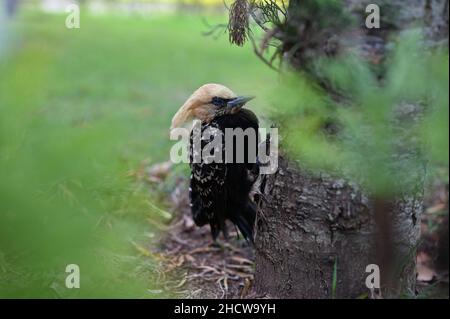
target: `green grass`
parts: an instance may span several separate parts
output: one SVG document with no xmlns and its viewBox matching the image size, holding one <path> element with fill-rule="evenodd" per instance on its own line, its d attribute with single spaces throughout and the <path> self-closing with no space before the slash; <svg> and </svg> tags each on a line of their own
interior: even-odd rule
<svg viewBox="0 0 450 319">
<path fill-rule="evenodd" d="M 332 283 L 332 291 L 331 298 L 334 299 L 336 298 L 337 280 L 337 258 L 336 258 L 333 266 Z"/>
<path fill-rule="evenodd" d="M 90 16 L 82 13 L 80 30 L 65 29 L 63 15 L 46 15 L 35 12 L 22 12 L 13 25 L 14 34 L 8 54 L 0 62 L 0 297 L 141 297 L 145 298 L 171 296 L 169 291 L 154 295 L 148 291 L 161 288 L 156 279 L 158 262 L 150 257 L 139 255 L 131 241 L 149 245 L 148 234 L 158 233 L 146 219 L 165 221 L 157 212 L 158 208 L 166 209 L 160 193 L 163 186 L 146 184 L 131 178 L 129 172 L 135 170 L 145 160 L 151 163 L 167 160 L 172 143 L 169 139 L 170 118 L 193 90 L 207 82 L 223 83 L 239 93 L 258 96 L 276 80 L 275 74 L 259 62 L 248 47 L 240 48 L 230 46 L 225 35 L 216 40 L 201 35 L 206 28 L 199 15 L 171 15 L 150 17 Z M 81 274 L 81 290 L 68 290 L 64 285 L 66 264 L 79 263 Z M 211 23 L 223 21 L 223 16 L 208 17 Z M 255 100 L 259 110 L 264 104 L 264 100 Z"/>
</svg>

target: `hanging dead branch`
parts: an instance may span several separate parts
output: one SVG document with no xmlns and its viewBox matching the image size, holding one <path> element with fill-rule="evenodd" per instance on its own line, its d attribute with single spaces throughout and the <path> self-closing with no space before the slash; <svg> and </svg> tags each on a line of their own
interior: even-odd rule
<svg viewBox="0 0 450 319">
<path fill-rule="evenodd" d="M 229 22 L 228 26 L 229 34 L 229 38 L 230 42 L 239 46 L 243 46 L 247 39 L 247 36 L 249 32 L 249 6 L 247 0 L 237 0 L 230 6 L 229 13 Z"/>
</svg>

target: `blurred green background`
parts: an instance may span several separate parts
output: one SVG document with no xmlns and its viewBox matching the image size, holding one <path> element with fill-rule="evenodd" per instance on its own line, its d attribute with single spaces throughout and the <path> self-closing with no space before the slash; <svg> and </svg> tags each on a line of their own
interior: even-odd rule
<svg viewBox="0 0 450 319">
<path fill-rule="evenodd" d="M 66 13 L 45 12 L 39 2 L 26 2 L 9 18 L 3 11 L 1 20 L 0 65 L 0 297 L 134 297 L 139 298 L 170 297 L 158 275 L 159 261 L 148 246 L 159 234 L 152 224 L 166 222 L 170 217 L 168 207 L 160 193 L 161 185 L 150 185 L 136 178 L 136 172 L 144 163 L 149 164 L 167 160 L 172 143 L 169 139 L 170 118 L 194 89 L 207 82 L 223 83 L 239 92 L 256 95 L 276 80 L 276 74 L 257 60 L 249 47 L 239 48 L 229 45 L 224 34 L 218 39 L 202 35 L 209 30 L 203 19 L 213 24 L 226 22 L 225 12 L 178 10 L 153 14 L 127 14 L 117 11 L 100 14 L 81 8 L 81 29 L 67 29 L 65 25 Z M 73 263 L 80 266 L 81 289 L 67 289 L 64 284 L 66 276 L 65 266 Z"/>
<path fill-rule="evenodd" d="M 195 89 L 207 82 L 222 83 L 239 93 L 258 97 L 250 104 L 264 123 L 266 113 L 280 129 L 284 150 L 310 168 L 331 171 L 342 167 L 353 177 L 364 177 L 368 190 L 384 195 L 400 191 L 410 184 L 407 178 L 422 162 L 413 161 L 395 172 L 385 167 L 385 158 L 394 152 L 394 137 L 403 138 L 403 132 L 413 132 L 414 140 L 406 144 L 425 153 L 428 174 L 427 187 L 436 182 L 448 185 L 448 50 L 425 51 L 416 33 L 395 40 L 384 68 L 385 82 L 378 83 L 376 73 L 352 54 L 340 60 L 317 59 L 315 66 L 336 92 L 347 92 L 353 101 L 335 102 L 303 72 L 280 76 L 255 57 L 250 43 L 241 48 L 229 44 L 228 35 L 219 28 L 209 36 L 204 35 L 216 25 L 228 22 L 223 0 L 110 1 L 81 1 L 81 29 L 69 29 L 65 27 L 67 0 L 22 1 L 16 10 L 3 4 L 19 3 L 13 0 L 2 0 L 0 15 L 0 297 L 78 298 L 83 297 L 123 297 L 146 298 L 176 297 L 165 286 L 164 261 L 155 251 L 156 241 L 164 235 L 156 226 L 169 222 L 173 213 L 167 200 L 167 193 L 173 189 L 174 183 L 149 183 L 142 177 L 149 165 L 169 160 L 169 127 L 172 116 Z M 408 128 L 399 134 L 386 119 L 391 118 L 397 104 L 407 105 L 417 103 L 427 107 L 420 125 L 407 121 Z M 65 284 L 67 264 L 80 265 L 81 289 L 66 289 Z M 339 123 L 339 138 L 329 138 L 322 133 L 327 123 Z M 178 165 L 174 169 L 185 173 L 188 165 Z"/>
</svg>

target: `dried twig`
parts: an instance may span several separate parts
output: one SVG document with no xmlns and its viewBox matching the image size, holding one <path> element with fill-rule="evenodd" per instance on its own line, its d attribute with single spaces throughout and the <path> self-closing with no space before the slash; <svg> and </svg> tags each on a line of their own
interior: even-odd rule
<svg viewBox="0 0 450 319">
<path fill-rule="evenodd" d="M 265 63 L 268 67 L 277 72 L 279 72 L 279 69 L 274 66 L 265 58 L 263 54 L 259 52 L 258 47 L 254 38 L 250 35 L 249 37 L 252 43 L 254 53 L 256 54 L 259 59 Z"/>
</svg>

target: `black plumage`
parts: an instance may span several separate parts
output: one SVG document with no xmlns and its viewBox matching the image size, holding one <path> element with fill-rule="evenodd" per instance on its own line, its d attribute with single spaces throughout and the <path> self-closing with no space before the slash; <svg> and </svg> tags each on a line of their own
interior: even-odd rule
<svg viewBox="0 0 450 319">
<path fill-rule="evenodd" d="M 201 131 L 209 129 L 216 134 L 222 135 L 222 154 L 224 162 L 220 163 L 208 163 L 202 158 L 200 163 L 193 163 L 193 135 L 191 131 L 190 158 L 191 176 L 189 189 L 193 218 L 197 226 L 210 224 L 212 237 L 216 239 L 221 231 L 228 237 L 225 220 L 229 220 L 236 225 L 246 239 L 253 242 L 253 231 L 256 214 L 256 205 L 250 198 L 250 193 L 259 173 L 259 169 L 256 159 L 248 156 L 249 143 L 254 143 L 257 151 L 258 139 L 258 120 L 254 113 L 247 109 L 242 108 L 238 111 L 231 113 L 220 113 L 208 122 L 202 122 Z M 225 128 L 240 128 L 244 130 L 251 128 L 255 130 L 256 140 L 245 138 L 244 147 L 245 157 L 243 163 L 236 163 L 236 140 L 233 144 L 234 161 L 230 164 L 225 161 Z M 217 105 L 223 104 L 225 110 L 227 101 L 223 99 L 216 99 L 213 103 Z M 202 139 L 201 145 L 202 149 L 212 138 Z"/>
</svg>

